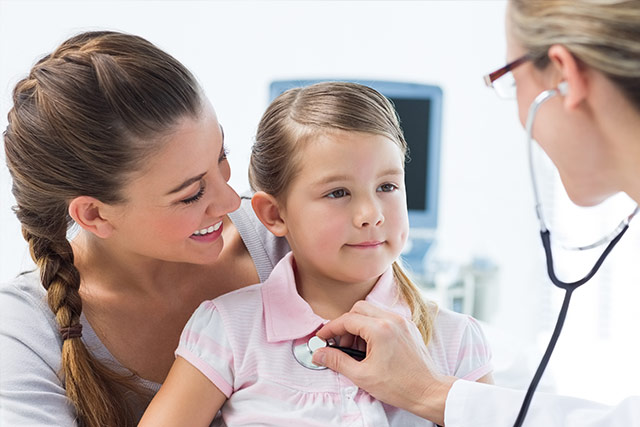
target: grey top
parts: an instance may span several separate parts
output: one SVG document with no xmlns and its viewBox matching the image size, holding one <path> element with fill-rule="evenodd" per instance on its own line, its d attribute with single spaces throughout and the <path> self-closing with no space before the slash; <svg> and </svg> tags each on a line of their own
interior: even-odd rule
<svg viewBox="0 0 640 427">
<path fill-rule="evenodd" d="M 76 426 L 74 410 L 66 397 L 60 374 L 62 341 L 53 314 L 47 304 L 46 293 L 40 282 L 38 272 L 30 272 L 19 276 L 11 282 L 0 285 L 0 426 Z M 248 198 L 243 198 L 240 209 L 229 215 L 239 232 L 253 259 L 261 281 L 266 279 L 275 265 L 290 249 L 285 240 L 274 236 L 261 224 L 253 212 Z M 109 352 L 99 339 L 83 315 L 81 321 L 83 328 L 83 341 L 96 357 L 114 367 L 126 371 Z M 141 384 L 155 393 L 159 389 L 160 384 L 140 379 Z M 139 408 L 140 416 L 145 408 Z"/>
</svg>

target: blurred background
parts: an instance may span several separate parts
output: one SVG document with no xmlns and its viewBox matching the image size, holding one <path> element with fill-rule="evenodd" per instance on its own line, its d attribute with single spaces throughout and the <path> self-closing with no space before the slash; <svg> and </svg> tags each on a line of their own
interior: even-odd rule
<svg viewBox="0 0 640 427">
<path fill-rule="evenodd" d="M 481 320 L 493 348 L 496 383 L 508 386 L 526 388 L 545 347 L 564 295 L 547 280 L 531 190 L 524 133 L 517 118 L 515 101 L 502 101 L 483 84 L 482 76 L 506 63 L 504 27 L 505 0 L 438 1 L 60 1 L 0 0 L 0 129 L 5 129 L 12 88 L 37 60 L 70 36 L 85 30 L 109 29 L 142 35 L 180 60 L 197 76 L 216 109 L 225 134 L 232 171 L 231 184 L 239 193 L 247 190 L 247 163 L 256 125 L 270 98 L 269 88 L 272 81 L 295 79 L 342 79 L 394 81 L 438 86 L 442 91 L 437 226 L 431 232 L 429 251 L 420 256 L 422 273 L 416 276 L 426 295 L 445 307 L 470 314 Z M 640 252 L 640 236 L 633 226 L 593 281 L 575 293 L 565 328 L 540 389 L 613 403 L 637 390 L 640 368 L 635 362 L 640 354 L 636 330 L 640 322 L 640 271 L 636 260 Z M 569 202 L 544 154 L 537 153 L 544 200 L 554 227 L 570 227 L 574 234 L 607 232 L 630 210 L 629 201 L 620 196 L 598 208 L 578 209 Z M 8 280 L 33 266 L 12 210 L 11 183 L 2 152 L 0 175 L 0 283 Z M 558 276 L 574 281 L 589 269 L 596 253 L 566 256 L 558 253 Z"/>
</svg>

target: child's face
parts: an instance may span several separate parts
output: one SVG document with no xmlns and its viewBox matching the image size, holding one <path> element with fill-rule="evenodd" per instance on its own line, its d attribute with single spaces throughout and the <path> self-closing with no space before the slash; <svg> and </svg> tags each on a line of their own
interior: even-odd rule
<svg viewBox="0 0 640 427">
<path fill-rule="evenodd" d="M 327 135 L 322 135 L 308 142 L 301 155 L 297 174 L 289 187 L 281 214 L 287 226 L 287 239 L 293 251 L 298 269 L 298 273 L 304 277 L 341 282 L 360 283 L 377 279 L 399 255 L 406 241 L 409 227 L 404 180 L 403 156 L 399 147 L 387 137 L 366 133 L 337 131 Z"/>
</svg>

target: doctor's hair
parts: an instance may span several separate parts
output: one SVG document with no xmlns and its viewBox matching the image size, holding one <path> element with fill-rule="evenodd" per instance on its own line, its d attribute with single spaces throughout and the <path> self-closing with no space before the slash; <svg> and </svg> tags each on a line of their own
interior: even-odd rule
<svg viewBox="0 0 640 427">
<path fill-rule="evenodd" d="M 81 279 L 67 235 L 73 221 L 68 212 L 69 202 L 79 196 L 90 196 L 110 205 L 126 202 L 121 190 L 133 174 L 142 170 L 145 159 L 159 151 L 166 137 L 181 118 L 199 116 L 202 106 L 202 94 L 196 80 L 181 63 L 149 42 L 137 36 L 107 31 L 82 33 L 70 38 L 35 64 L 26 78 L 18 82 L 13 92 L 13 106 L 8 114 L 8 125 L 4 133 L 6 160 L 13 182 L 12 191 L 17 203 L 14 208 L 32 257 L 39 268 L 41 283 L 47 291 L 48 305 L 54 314 L 61 337 L 61 376 L 69 400 L 73 404 L 80 426 L 134 426 L 137 422 L 132 405 L 151 398 L 149 391 L 141 387 L 134 377 L 113 370 L 94 357 L 81 338 L 82 303 L 79 291 Z"/>
<path fill-rule="evenodd" d="M 578 61 L 602 73 L 619 88 L 636 109 L 640 110 L 640 1 L 636 0 L 509 0 L 508 17 L 511 21 L 511 31 L 520 44 L 530 53 L 536 66 L 541 69 L 549 65 L 548 49 L 555 44 L 560 44 L 566 47 Z"/>
<path fill-rule="evenodd" d="M 253 191 L 263 191 L 284 203 L 288 188 L 298 173 L 303 148 L 317 136 L 343 131 L 365 133 L 384 136 L 396 144 L 405 159 L 408 149 L 396 111 L 390 101 L 374 89 L 358 84 L 346 82 L 323 82 L 302 88 L 296 88 L 285 91 L 270 104 L 259 123 L 250 159 L 249 182 Z M 426 344 L 431 338 L 434 314 L 438 311 L 435 304 L 425 302 L 418 288 L 410 279 L 397 260 L 392 269 L 401 294 L 411 309 L 412 319 L 420 331 Z"/>
</svg>

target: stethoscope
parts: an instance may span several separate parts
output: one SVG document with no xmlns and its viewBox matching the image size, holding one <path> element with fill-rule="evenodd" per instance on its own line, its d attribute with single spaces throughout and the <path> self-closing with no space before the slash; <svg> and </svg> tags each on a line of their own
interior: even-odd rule
<svg viewBox="0 0 640 427">
<path fill-rule="evenodd" d="M 313 335 L 311 337 L 293 341 L 292 346 L 292 352 L 295 359 L 299 364 L 306 368 L 314 370 L 320 370 L 327 369 L 326 367 L 317 365 L 312 362 L 312 354 L 318 349 L 325 347 L 329 347 L 337 349 L 349 355 L 358 361 L 363 360 L 366 356 L 366 352 L 351 348 L 339 346 L 335 339 L 324 340 L 317 336 Z"/>
<path fill-rule="evenodd" d="M 532 132 L 533 124 L 537 111 L 544 102 L 559 94 L 563 95 L 567 93 L 567 82 L 561 82 L 557 88 L 542 92 L 534 100 L 529 110 L 526 125 L 526 135 L 528 147 L 529 166 L 534 195 L 536 214 L 540 224 L 540 234 L 545 253 L 548 276 L 554 285 L 565 290 L 564 300 L 551 338 L 541 361 L 529 386 L 513 427 L 522 426 L 535 391 L 553 352 L 565 321 L 572 292 L 576 289 L 589 281 L 599 269 L 606 258 L 628 229 L 631 220 L 640 210 L 638 204 L 634 209 L 611 233 L 589 245 L 565 248 L 571 250 L 588 250 L 606 244 L 608 244 L 591 269 L 582 279 L 572 282 L 561 281 L 555 274 L 550 239 L 550 232 L 545 223 L 534 170 L 533 159 L 533 143 Z M 315 365 L 312 361 L 313 352 L 320 348 L 329 346 L 340 350 L 359 360 L 363 360 L 367 353 L 357 350 L 338 346 L 334 340 L 325 341 L 314 335 L 309 338 L 296 341 L 292 343 L 292 351 L 295 359 L 304 367 L 317 370 L 326 369 L 326 367 Z"/>
<path fill-rule="evenodd" d="M 629 223 L 639 210 L 638 205 L 634 208 L 633 212 L 624 219 L 620 223 L 611 233 L 591 244 L 583 246 L 564 248 L 572 250 L 588 250 L 606 244 L 608 244 L 589 272 L 581 279 L 574 282 L 564 282 L 557 278 L 554 268 L 550 240 L 550 232 L 545 223 L 534 172 L 533 157 L 533 144 L 532 131 L 535 115 L 542 104 L 556 95 L 565 95 L 568 89 L 567 82 L 561 82 L 556 89 L 547 90 L 539 94 L 532 103 L 528 113 L 526 125 L 526 135 L 528 147 L 529 166 L 535 201 L 535 209 L 540 225 L 540 233 L 545 253 L 548 276 L 554 285 L 565 290 L 564 300 L 552 335 L 546 350 L 526 393 L 517 418 L 513 427 L 520 427 L 523 423 L 535 391 L 549 361 L 562 329 L 566 317 L 571 296 L 573 291 L 590 280 L 600 268 L 605 259 L 622 237 L 629 227 Z"/>
</svg>

